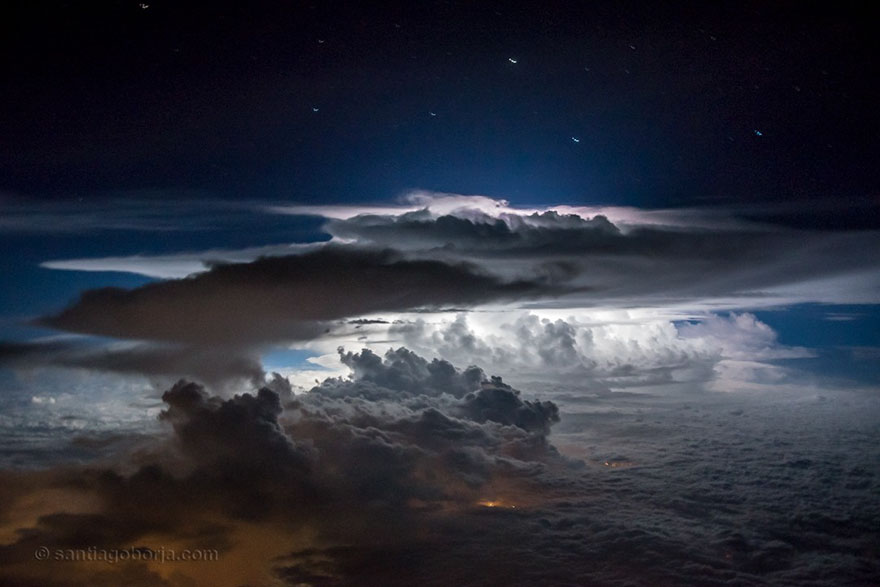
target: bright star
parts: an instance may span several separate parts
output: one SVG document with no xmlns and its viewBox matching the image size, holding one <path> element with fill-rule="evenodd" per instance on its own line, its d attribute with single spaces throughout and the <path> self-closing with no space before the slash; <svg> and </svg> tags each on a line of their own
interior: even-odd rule
<svg viewBox="0 0 880 587">
<path fill-rule="evenodd" d="M 312 107 L 312 111 L 314 112 L 318 112 L 319 110 L 319 108 L 317 107 Z"/>
<path fill-rule="evenodd" d="M 579 143 L 580 141 L 580 139 L 576 137 L 572 136 L 571 139 L 574 143 Z"/>
<path fill-rule="evenodd" d="M 429 111 L 429 115 L 432 117 L 436 117 L 438 115 L 435 112 Z"/>
<path fill-rule="evenodd" d="M 760 131 L 756 129 L 755 128 L 754 132 L 756 136 L 763 136 L 763 133 Z"/>
<path fill-rule="evenodd" d="M 517 63 L 517 59 L 512 58 L 508 58 L 509 62 L 513 64 L 515 64 Z"/>
</svg>

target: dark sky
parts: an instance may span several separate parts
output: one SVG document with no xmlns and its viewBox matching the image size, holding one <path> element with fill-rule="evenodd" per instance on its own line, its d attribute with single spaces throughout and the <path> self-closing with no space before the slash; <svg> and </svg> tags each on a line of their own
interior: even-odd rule
<svg viewBox="0 0 880 587">
<path fill-rule="evenodd" d="M 869 203 L 877 197 L 876 41 L 865 9 L 791 2 L 655 3 L 634 2 L 532 3 L 412 2 L 392 4 L 228 2 L 107 1 L 70 2 L 26 1 L 2 4 L 2 94 L 0 98 L 0 191 L 32 198 L 80 198 L 121 191 L 150 189 L 174 198 L 184 188 L 215 196 L 318 202 L 386 200 L 409 188 L 492 195 L 520 202 L 612 203 L 652 207 L 767 202 L 821 203 L 825 208 Z"/>
</svg>

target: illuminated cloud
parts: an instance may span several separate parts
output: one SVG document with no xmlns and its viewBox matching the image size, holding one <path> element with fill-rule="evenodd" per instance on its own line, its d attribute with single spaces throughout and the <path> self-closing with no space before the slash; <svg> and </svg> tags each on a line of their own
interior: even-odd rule
<svg viewBox="0 0 880 587">
<path fill-rule="evenodd" d="M 394 217 L 413 212 L 426 212 L 434 216 L 463 216 L 479 214 L 500 218 L 531 215 L 553 212 L 562 215 L 574 215 L 587 218 L 599 215 L 609 218 L 612 222 L 628 225 L 652 224 L 694 226 L 720 226 L 732 224 L 732 220 L 722 214 L 694 209 L 668 210 L 644 210 L 629 206 L 582 206 L 560 205 L 535 207 L 513 206 L 506 200 L 477 195 L 466 195 L 415 190 L 403 196 L 399 205 L 282 205 L 268 206 L 266 210 L 273 213 L 292 215 L 311 215 L 340 220 L 346 220 L 365 215 Z"/>
<path fill-rule="evenodd" d="M 459 314 L 454 317 L 436 317 L 430 320 L 415 316 L 399 319 L 386 330 L 377 334 L 378 339 L 386 338 L 425 354 L 437 356 L 453 362 L 475 361 L 494 370 L 504 369 L 516 381 L 575 382 L 592 392 L 653 386 L 676 383 L 686 387 L 733 388 L 728 379 L 735 376 L 740 384 L 749 381 L 746 373 L 733 371 L 730 366 L 734 361 L 747 362 L 784 375 L 788 381 L 791 373 L 773 365 L 777 360 L 810 358 L 816 355 L 808 349 L 780 344 L 773 330 L 748 313 L 720 317 L 712 314 L 674 318 L 648 310 L 595 313 L 584 312 L 561 317 L 530 312 L 484 313 Z"/>
</svg>

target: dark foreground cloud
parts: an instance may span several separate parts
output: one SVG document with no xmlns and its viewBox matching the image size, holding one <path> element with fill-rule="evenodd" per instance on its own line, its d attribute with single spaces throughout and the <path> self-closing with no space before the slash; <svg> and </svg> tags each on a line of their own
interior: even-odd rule
<svg viewBox="0 0 880 587">
<path fill-rule="evenodd" d="M 131 290 L 105 288 L 85 292 L 77 302 L 59 314 L 41 319 L 39 324 L 63 330 L 123 338 L 177 342 L 197 345 L 238 344 L 313 338 L 325 331 L 327 321 L 383 310 L 400 310 L 456 304 L 474 304 L 497 300 L 530 297 L 559 291 L 544 280 L 503 280 L 472 264 L 431 260 L 409 260 L 389 250 L 370 251 L 353 248 L 329 247 L 323 250 L 296 256 L 263 258 L 250 263 L 217 265 L 207 272 L 184 279 L 150 284 Z"/>
<path fill-rule="evenodd" d="M 198 383 L 181 381 L 163 393 L 167 408 L 161 416 L 174 433 L 109 469 L 58 469 L 37 473 L 4 473 L 2 576 L 13 584 L 65 585 L 70 583 L 168 585 L 203 585 L 226 572 L 226 584 L 299 584 L 309 575 L 316 584 L 348 584 L 356 578 L 346 575 L 366 545 L 383 544 L 392 551 L 416 542 L 435 543 L 424 534 L 442 530 L 450 516 L 480 508 L 481 501 L 503 498 L 523 506 L 550 469 L 571 466 L 545 439 L 559 412 L 552 403 L 525 400 L 498 377 L 487 379 L 477 367 L 462 372 L 444 361 L 429 361 L 400 348 L 381 359 L 368 351 L 341 354 L 358 369 L 352 379 L 332 379 L 299 396 L 266 388 L 224 399 L 211 395 Z M 54 561 L 34 565 L 34 550 L 42 545 L 55 549 L 118 548 L 215 548 L 223 555 L 213 568 L 177 566 L 170 577 L 161 565 L 138 562 L 118 566 Z M 271 550 L 253 553 L 240 543 L 257 532 L 275 542 Z M 63 498 L 62 504 L 39 499 L 44 492 Z"/>
</svg>

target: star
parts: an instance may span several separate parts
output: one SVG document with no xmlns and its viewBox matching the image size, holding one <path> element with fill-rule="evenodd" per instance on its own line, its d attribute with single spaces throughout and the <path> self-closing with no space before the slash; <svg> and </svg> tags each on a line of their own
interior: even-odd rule
<svg viewBox="0 0 880 587">
<path fill-rule="evenodd" d="M 580 139 L 576 137 L 572 136 L 571 139 L 574 143 L 579 143 L 580 141 Z"/>
<path fill-rule="evenodd" d="M 312 107 L 312 111 L 314 112 L 318 112 L 319 110 L 319 108 L 317 107 Z"/>
<path fill-rule="evenodd" d="M 763 136 L 763 133 L 760 131 L 756 129 L 755 128 L 754 133 L 755 135 L 759 137 Z"/>
<path fill-rule="evenodd" d="M 140 3 L 139 6 L 142 10 L 146 10 L 151 5 L 144 3 Z"/>
<path fill-rule="evenodd" d="M 438 115 L 435 112 L 431 111 L 429 111 L 429 115 L 432 117 L 436 117 Z"/>
<path fill-rule="evenodd" d="M 517 59 L 513 58 L 508 58 L 508 61 L 513 64 L 515 64 L 517 63 Z"/>
</svg>

